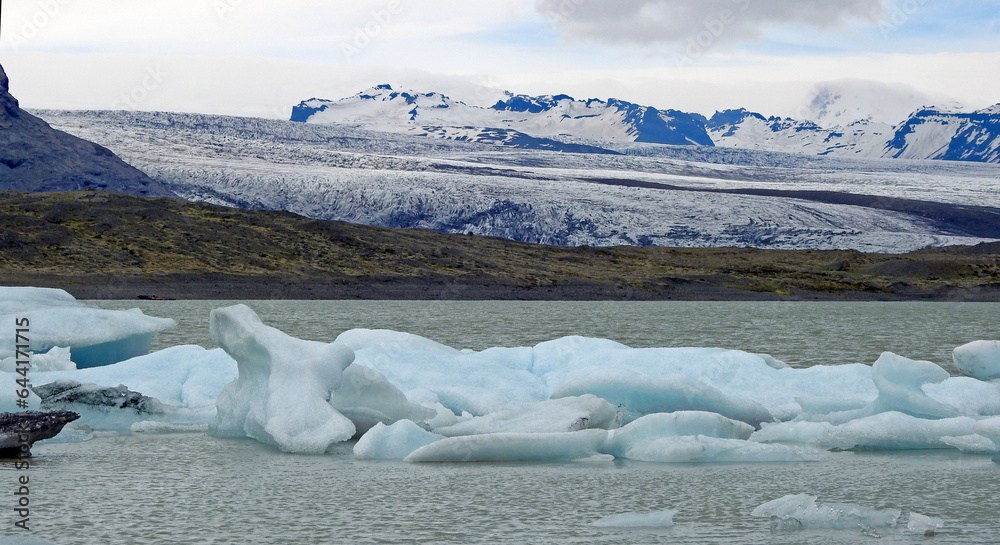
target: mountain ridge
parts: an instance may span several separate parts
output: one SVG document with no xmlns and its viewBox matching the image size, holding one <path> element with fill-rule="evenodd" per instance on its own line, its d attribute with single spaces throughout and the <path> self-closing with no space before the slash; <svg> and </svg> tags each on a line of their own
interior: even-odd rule
<svg viewBox="0 0 1000 545">
<path fill-rule="evenodd" d="M 307 123 L 357 123 L 382 130 L 531 148 L 535 143 L 522 138 L 515 144 L 488 135 L 493 131 L 514 131 L 545 143 L 546 149 L 586 153 L 590 151 L 560 148 L 559 141 L 585 142 L 595 148 L 602 148 L 601 142 L 625 142 L 736 148 L 849 157 L 951 160 L 1000 163 L 1000 104 L 973 112 L 954 112 L 942 107 L 920 107 L 899 122 L 887 123 L 862 114 L 856 102 L 844 106 L 836 89 L 821 87 L 810 107 L 817 118 L 841 120 L 845 123 L 826 127 L 812 120 L 762 115 L 746 109 L 719 110 L 711 117 L 669 109 L 660 109 L 614 98 L 577 100 L 566 94 L 532 96 L 510 93 L 489 108 L 469 105 L 440 93 L 395 90 L 390 84 L 381 84 L 340 100 L 312 98 L 293 107 L 290 120 Z"/>
</svg>

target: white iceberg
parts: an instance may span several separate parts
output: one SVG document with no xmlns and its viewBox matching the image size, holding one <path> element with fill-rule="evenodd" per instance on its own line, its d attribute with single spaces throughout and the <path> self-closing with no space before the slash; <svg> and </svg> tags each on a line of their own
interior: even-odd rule
<svg viewBox="0 0 1000 545">
<path fill-rule="evenodd" d="M 642 512 L 624 513 L 613 515 L 603 517 L 591 523 L 591 526 L 610 528 L 665 528 L 673 526 L 673 518 L 677 511 L 673 509 L 649 512 Z"/>
<path fill-rule="evenodd" d="M 354 355 L 350 348 L 336 343 L 329 344 L 297 339 L 262 323 L 259 317 L 246 305 L 238 305 L 214 310 L 210 316 L 210 337 L 238 363 L 238 377 L 222 389 L 216 401 L 217 415 L 211 426 L 212 433 L 227 436 L 245 436 L 288 452 L 319 455 L 332 445 L 350 439 L 355 433 L 355 425 L 329 403 L 333 393 L 340 384 L 343 372 L 353 361 Z"/>
<path fill-rule="evenodd" d="M 1000 341 L 994 340 L 978 340 L 959 346 L 953 350 L 953 361 L 957 369 L 965 375 L 982 380 L 989 380 L 1000 379 Z"/>
<path fill-rule="evenodd" d="M 944 527 L 944 522 L 941 518 L 927 516 L 916 512 L 910 512 L 907 524 L 907 529 L 912 532 L 922 533 L 926 536 L 932 536 L 936 534 L 938 530 Z"/>
<path fill-rule="evenodd" d="M 452 437 L 431 443 L 416 450 L 404 459 L 409 462 L 474 462 L 497 461 L 566 461 L 593 458 L 601 454 L 600 450 L 607 437 L 608 431 L 592 429 L 573 432 L 555 433 L 501 433 Z"/>
<path fill-rule="evenodd" d="M 44 353 L 55 347 L 70 348 L 72 360 L 78 369 L 106 365 L 148 353 L 154 333 L 176 326 L 173 319 L 146 316 L 140 309 L 123 310 L 109 310 L 94 308 L 84 305 L 62 290 L 38 288 L 0 287 L 0 323 L 14 332 L 17 323 L 26 321 L 31 353 Z M 16 340 L 14 336 L 0 337 L 0 359 L 15 355 Z"/>
<path fill-rule="evenodd" d="M 363 434 L 378 423 L 388 424 L 403 419 L 418 421 L 425 421 L 438 415 L 437 411 L 409 402 L 403 393 L 394 386 L 382 375 L 373 369 L 351 363 L 343 372 L 340 384 L 330 398 L 330 404 L 339 412 L 350 419 L 354 424 L 358 435 Z"/>
<path fill-rule="evenodd" d="M 503 410 L 470 419 L 448 426 L 435 428 L 433 432 L 447 436 L 471 435 L 510 432 L 533 433 L 546 433 L 576 431 L 592 428 L 607 429 L 615 428 L 620 426 L 616 409 L 605 400 L 592 395 L 583 395 L 539 402 L 520 409 Z"/>
<path fill-rule="evenodd" d="M 768 517 L 772 519 L 772 528 L 785 530 L 800 529 L 865 529 L 895 526 L 901 514 L 900 509 L 886 509 L 880 510 L 849 503 L 816 503 L 817 497 L 805 494 L 785 496 L 758 506 L 750 514 L 756 517 Z"/>
<path fill-rule="evenodd" d="M 955 437 L 973 434 L 977 420 L 970 417 L 959 417 L 943 419 L 922 419 L 898 412 L 887 412 L 854 420 L 834 428 L 817 442 L 821 447 L 833 449 L 886 450 L 907 450 L 949 448 L 943 437 Z"/>
<path fill-rule="evenodd" d="M 363 435 L 354 446 L 353 452 L 358 458 L 380 460 L 403 460 L 415 450 L 444 438 L 444 436 L 429 432 L 411 421 L 407 420 L 400 420 L 388 426 L 382 423 L 378 423 Z"/>
<path fill-rule="evenodd" d="M 745 440 L 753 434 L 753 428 L 745 423 L 728 419 L 716 413 L 686 411 L 673 413 L 662 413 L 645 416 L 617 430 L 611 431 L 602 451 L 619 458 L 650 462 L 758 462 L 811 461 L 819 459 L 819 453 L 814 450 L 780 445 L 770 445 Z"/>
<path fill-rule="evenodd" d="M 602 368 L 584 368 L 573 371 L 565 377 L 562 387 L 551 395 L 555 398 L 592 394 L 605 399 L 611 403 L 626 408 L 626 422 L 645 415 L 680 411 L 710 411 L 732 419 L 743 421 L 755 427 L 773 419 L 769 411 L 757 402 L 740 396 L 727 395 L 700 379 L 679 374 L 656 376 L 641 375 L 624 370 L 609 370 Z"/>
<path fill-rule="evenodd" d="M 872 379 L 879 393 L 873 405 L 872 412 L 896 411 L 920 418 L 946 418 L 959 416 L 960 412 L 955 407 L 930 398 L 923 389 L 926 384 L 940 383 L 950 378 L 949 372 L 932 362 L 913 360 L 885 351 L 872 366 Z"/>
</svg>

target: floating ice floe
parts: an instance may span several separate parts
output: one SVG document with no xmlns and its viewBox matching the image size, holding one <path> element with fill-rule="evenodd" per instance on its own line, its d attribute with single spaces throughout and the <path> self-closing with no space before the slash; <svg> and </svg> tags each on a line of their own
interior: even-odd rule
<svg viewBox="0 0 1000 545">
<path fill-rule="evenodd" d="M 149 352 L 153 334 L 176 326 L 173 319 L 146 316 L 140 309 L 122 310 L 108 310 L 89 307 L 62 290 L 26 287 L 0 287 L 0 323 L 14 331 L 17 323 L 26 319 L 31 353 L 44 353 L 55 347 L 70 348 L 72 362 L 79 368 L 102 366 L 126 360 Z M 16 339 L 11 335 L 0 337 L 0 360 L 15 355 Z"/>
<path fill-rule="evenodd" d="M 611 431 L 602 452 L 619 458 L 650 462 L 758 462 L 809 461 L 819 459 L 820 453 L 814 449 L 800 448 L 747 441 L 753 431 L 752 427 L 745 423 L 729 419 L 719 414 L 706 412 L 683 411 L 672 413 L 661 413 L 644 416 L 620 429 Z"/>
<path fill-rule="evenodd" d="M 513 432 L 532 433 L 547 433 L 577 431 L 590 428 L 608 429 L 620 427 L 621 423 L 620 416 L 609 402 L 596 396 L 587 394 L 579 397 L 569 397 L 539 402 L 520 409 L 508 409 L 469 419 L 452 425 L 435 428 L 435 433 L 450 436 Z"/>
<path fill-rule="evenodd" d="M 403 459 L 409 462 L 456 462 L 547 461 L 568 461 L 593 458 L 601 454 L 600 450 L 607 438 L 607 430 L 592 429 L 573 432 L 555 433 L 496 433 L 466 436 L 450 437 L 431 443 L 417 449 Z"/>
<path fill-rule="evenodd" d="M 380 422 L 361 437 L 355 445 L 353 451 L 357 458 L 383 460 L 403 460 L 411 453 L 420 448 L 445 438 L 444 436 L 429 432 L 411 421 L 407 420 L 401 420 L 388 426 Z"/>
<path fill-rule="evenodd" d="M 910 512 L 907 524 L 907 530 L 923 534 L 927 536 L 934 536 L 936 532 L 944 527 L 944 522 L 941 518 L 927 516 L 916 512 Z"/>
<path fill-rule="evenodd" d="M 676 510 L 663 510 L 659 511 L 624 513 L 606 516 L 599 519 L 591 523 L 591 526 L 613 528 L 665 528 L 673 526 L 673 518 L 676 514 Z"/>
<path fill-rule="evenodd" d="M 902 512 L 898 509 L 885 509 L 881 510 L 849 503 L 816 503 L 817 497 L 805 494 L 785 496 L 758 506 L 751 512 L 751 516 L 772 518 L 772 529 L 782 530 L 811 529 L 831 529 L 878 528 L 895 526 Z"/>
<path fill-rule="evenodd" d="M 214 419 L 216 414 L 215 402 L 222 388 L 237 377 L 236 362 L 220 349 L 208 350 L 199 346 L 184 345 L 172 347 L 111 365 L 84 369 L 30 373 L 32 384 L 43 386 L 64 381 L 89 385 L 95 396 L 75 395 L 71 401 L 63 400 L 59 406 L 79 413 L 82 417 L 72 426 L 127 432 L 135 423 L 145 421 L 171 422 L 181 425 L 206 425 Z M 142 411 L 126 403 L 128 396 L 123 394 L 120 404 L 108 404 L 107 391 L 119 388 L 124 392 L 138 393 L 157 402 L 157 412 Z"/>
<path fill-rule="evenodd" d="M 366 430 L 380 422 L 391 422 L 401 418 L 417 419 L 435 417 L 436 411 L 407 402 L 404 395 L 375 370 L 351 366 L 355 353 L 343 343 L 324 343 L 297 339 L 267 325 L 246 305 L 237 305 L 213 310 L 210 316 L 210 337 L 237 362 L 238 377 L 223 388 L 216 401 L 217 414 L 210 428 L 213 433 L 226 436 L 245 436 L 288 452 L 307 454 L 322 454 L 332 445 L 352 438 L 360 428 Z"/>
<path fill-rule="evenodd" d="M 957 369 L 965 375 L 982 380 L 991 380 L 1000 379 L 1000 341 L 992 340 L 978 340 L 959 346 L 953 350 L 953 361 Z"/>
</svg>

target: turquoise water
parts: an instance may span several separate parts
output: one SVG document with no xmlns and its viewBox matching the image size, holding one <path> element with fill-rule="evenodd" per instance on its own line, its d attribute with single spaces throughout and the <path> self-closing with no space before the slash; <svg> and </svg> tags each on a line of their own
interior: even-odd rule
<svg viewBox="0 0 1000 545">
<path fill-rule="evenodd" d="M 996 508 L 996 491 L 1000 489 L 1000 465 L 987 456 L 964 455 L 952 450 L 893 453 L 830 452 L 822 462 L 771 464 L 651 464 L 631 462 L 438 464 L 381 463 L 355 460 L 349 450 L 322 456 L 287 455 L 249 440 L 220 439 L 199 433 L 103 435 L 85 443 L 38 445 L 32 470 L 32 535 L 65 545 L 103 543 L 320 544 L 359 543 L 623 543 L 795 544 L 800 543 L 1000 543 L 1000 515 Z M 573 334 L 610 338 L 634 346 L 717 346 L 769 353 L 797 366 L 874 361 L 883 349 L 949 366 L 951 349 L 970 340 L 999 338 L 1000 305 L 969 303 L 697 303 L 380 302 L 258 301 L 249 303 L 266 322 L 298 337 L 329 341 L 343 330 L 356 327 L 389 328 L 419 334 L 459 348 L 522 346 Z M 904 529 L 772 531 L 768 520 L 749 516 L 756 506 L 786 494 L 815 494 L 821 502 L 849 502 L 880 509 L 892 507 L 942 518 L 947 526 L 933 539 Z M 141 307 L 147 314 L 176 318 L 180 326 L 157 337 L 156 347 L 185 343 L 212 345 L 207 334 L 208 311 L 231 302 L 191 301 L 91 301 L 107 308 Z M 604 515 L 677 509 L 673 527 L 657 529 L 598 529 L 588 524 Z M 12 486 L 20 471 L 0 463 L 0 481 Z"/>
</svg>

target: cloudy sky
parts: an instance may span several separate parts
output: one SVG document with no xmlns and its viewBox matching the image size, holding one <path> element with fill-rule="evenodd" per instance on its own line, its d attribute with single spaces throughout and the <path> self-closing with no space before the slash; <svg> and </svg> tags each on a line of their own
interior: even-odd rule
<svg viewBox="0 0 1000 545">
<path fill-rule="evenodd" d="M 287 118 L 292 105 L 310 97 L 339 98 L 380 83 L 418 90 L 438 90 L 470 103 L 489 105 L 504 90 L 529 94 L 567 93 L 578 98 L 617 98 L 662 107 L 710 114 L 720 108 L 747 107 L 769 115 L 796 115 L 818 83 L 835 80 L 871 80 L 923 101 L 955 101 L 974 109 L 1000 102 L 1000 1 L 968 0 L 4 0 L 0 17 L 0 60 L 11 79 L 11 91 L 25 107 L 165 110 Z"/>
</svg>

